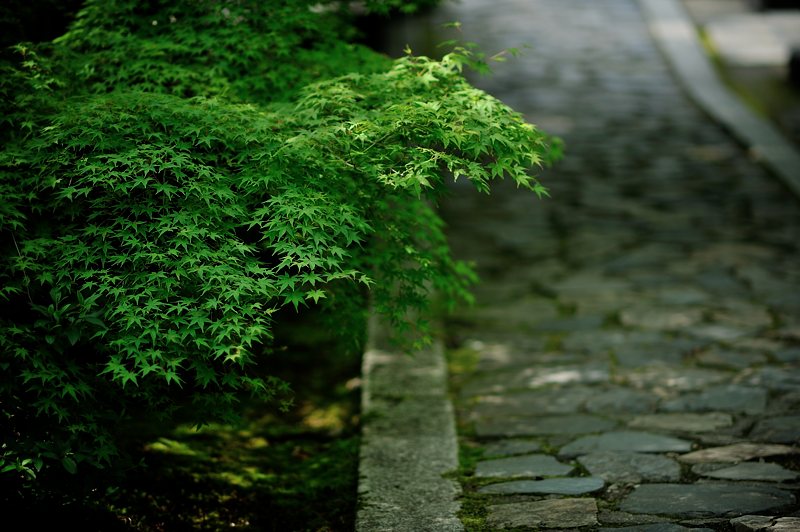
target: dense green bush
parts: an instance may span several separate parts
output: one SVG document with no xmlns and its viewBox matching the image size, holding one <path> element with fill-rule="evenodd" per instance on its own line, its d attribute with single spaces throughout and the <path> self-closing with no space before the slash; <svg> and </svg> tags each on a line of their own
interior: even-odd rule
<svg viewBox="0 0 800 532">
<path fill-rule="evenodd" d="M 30 477 L 53 461 L 73 472 L 80 462 L 103 467 L 117 454 L 113 433 L 116 424 L 135 413 L 190 414 L 198 422 L 232 417 L 242 393 L 285 404 L 290 396 L 288 384 L 269 373 L 274 317 L 283 309 L 321 308 L 335 329 L 357 338 L 368 292 L 374 307 L 404 332 L 426 333 L 407 313 L 427 308 L 431 289 L 452 303 L 468 298 L 469 268 L 451 258 L 434 205 L 444 191 L 444 178 L 467 179 L 486 192 L 492 179 L 505 176 L 541 195 L 544 191 L 528 171 L 554 154 L 546 138 L 505 105 L 468 84 L 460 74 L 463 65 L 476 59 L 462 47 L 439 62 L 412 55 L 393 61 L 341 39 L 352 34 L 338 10 L 320 8 L 316 0 L 190 1 L 88 0 L 68 33 L 47 45 L 15 47 L 16 57 L 0 75 L 3 150 L 0 154 L 0 309 L 2 470 Z"/>
</svg>

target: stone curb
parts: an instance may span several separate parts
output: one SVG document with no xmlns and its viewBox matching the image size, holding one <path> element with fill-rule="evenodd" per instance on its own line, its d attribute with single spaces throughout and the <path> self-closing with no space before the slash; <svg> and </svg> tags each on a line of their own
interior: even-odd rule
<svg viewBox="0 0 800 532">
<path fill-rule="evenodd" d="M 447 393 L 447 372 L 443 347 L 440 342 L 418 353 L 409 354 L 392 347 L 387 340 L 387 330 L 374 315 L 369 322 L 368 346 L 363 358 L 362 371 L 362 433 L 359 464 L 358 505 L 356 528 L 358 532 L 392 531 L 463 531 L 463 526 L 456 515 L 461 505 L 457 500 L 461 492 L 458 482 L 442 476 L 458 468 L 458 448 L 453 409 Z"/>
<path fill-rule="evenodd" d="M 639 0 L 642 11 L 653 36 L 678 78 L 694 101 L 725 128 L 740 142 L 748 147 L 753 157 L 768 168 L 800 199 L 800 153 L 767 121 L 756 115 L 741 102 L 719 79 L 703 50 L 693 24 L 680 0 Z"/>
</svg>

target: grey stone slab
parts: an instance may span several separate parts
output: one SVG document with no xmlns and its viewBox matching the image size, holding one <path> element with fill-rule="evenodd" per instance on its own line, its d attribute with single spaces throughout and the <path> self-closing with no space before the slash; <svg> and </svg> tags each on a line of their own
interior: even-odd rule
<svg viewBox="0 0 800 532">
<path fill-rule="evenodd" d="M 625 379 L 630 385 L 640 389 L 649 390 L 656 388 L 661 388 L 667 391 L 690 391 L 701 390 L 730 379 L 730 372 L 712 369 L 685 367 L 653 367 L 621 372 L 620 377 Z"/>
<path fill-rule="evenodd" d="M 767 307 L 742 300 L 729 300 L 716 303 L 717 308 L 712 311 L 710 316 L 712 321 L 720 324 L 752 330 L 761 330 L 770 327 L 773 323 L 773 319 Z"/>
<path fill-rule="evenodd" d="M 744 338 L 733 342 L 729 344 L 729 347 L 736 350 L 747 352 L 756 352 L 760 353 L 773 354 L 787 348 L 782 342 L 776 340 L 757 337 L 759 338 Z"/>
<path fill-rule="evenodd" d="M 696 308 L 646 306 L 642 305 L 632 308 L 623 310 L 619 317 L 622 324 L 628 327 L 635 327 L 648 330 L 665 331 L 672 331 L 686 328 L 698 324 L 703 318 L 703 310 Z"/>
<path fill-rule="evenodd" d="M 730 464 L 720 463 L 698 463 L 691 466 L 691 472 L 699 476 L 703 476 L 708 473 L 722 469 L 730 467 Z"/>
<path fill-rule="evenodd" d="M 800 348 L 787 348 L 785 349 L 776 350 L 773 355 L 778 361 L 783 362 L 800 362 Z"/>
<path fill-rule="evenodd" d="M 800 517 L 781 517 L 776 519 L 774 524 L 768 530 L 768 532 L 797 532 L 800 528 Z"/>
<path fill-rule="evenodd" d="M 736 532 L 746 532 L 763 531 L 770 527 L 776 518 L 770 516 L 754 515 L 744 515 L 730 520 L 730 523 Z"/>
<path fill-rule="evenodd" d="M 795 497 L 789 492 L 768 486 L 756 485 L 745 485 L 737 483 L 716 483 L 712 484 L 645 484 L 638 487 L 622 501 L 619 508 L 625 512 L 669 515 L 690 517 L 740 515 L 746 513 L 772 510 L 795 503 Z"/>
<path fill-rule="evenodd" d="M 501 415 L 519 417 L 533 415 L 564 414 L 576 413 L 583 409 L 584 404 L 597 393 L 591 388 L 582 386 L 571 386 L 567 388 L 550 389 L 499 394 L 490 394 L 479 396 L 473 409 L 473 418 L 490 417 Z"/>
<path fill-rule="evenodd" d="M 521 480 L 491 484 L 480 488 L 477 492 L 485 494 L 545 494 L 578 495 L 594 492 L 603 488 L 605 483 L 600 477 L 575 477 L 573 478 L 554 478 L 542 480 Z"/>
<path fill-rule="evenodd" d="M 720 518 L 703 517 L 705 518 L 701 518 L 683 519 L 679 521 L 680 524 L 686 526 L 691 530 L 700 530 L 706 532 L 710 530 L 714 531 L 722 529 L 728 525 L 728 517 Z"/>
<path fill-rule="evenodd" d="M 679 366 L 683 360 L 685 350 L 675 342 L 670 342 L 658 345 L 642 346 L 631 345 L 623 346 L 614 349 L 613 354 L 616 361 L 621 368 L 635 368 L 651 366 L 662 367 L 666 365 Z"/>
<path fill-rule="evenodd" d="M 639 525 L 617 528 L 601 528 L 600 531 L 620 531 L 643 532 L 681 532 L 685 531 L 698 532 L 713 532 L 713 529 L 707 528 L 689 528 L 673 523 L 655 523 L 657 524 Z"/>
<path fill-rule="evenodd" d="M 678 460 L 684 463 L 694 464 L 701 463 L 735 463 L 750 460 L 754 458 L 759 458 L 792 454 L 796 454 L 800 451 L 790 446 L 774 444 L 740 443 L 735 444 L 710 448 L 696 451 L 679 456 Z"/>
<path fill-rule="evenodd" d="M 522 367 L 501 367 L 492 371 L 477 372 L 471 375 L 469 379 L 462 385 L 461 396 L 466 397 L 479 395 L 502 394 L 527 388 L 526 381 L 538 372 L 532 359 L 528 364 Z"/>
<path fill-rule="evenodd" d="M 664 269 L 644 268 L 637 269 L 627 272 L 626 276 L 632 281 L 640 296 L 633 306 L 652 304 L 656 308 L 675 308 L 684 307 L 687 305 L 681 304 L 675 304 L 669 305 L 665 303 L 663 299 L 655 294 L 656 290 L 665 288 L 679 281 L 676 277 L 670 275 L 674 270 L 668 266 Z M 690 239 L 685 238 L 683 231 L 673 231 L 669 229 L 661 229 L 657 234 L 653 234 L 653 238 L 660 238 L 687 241 Z"/>
<path fill-rule="evenodd" d="M 764 387 L 770 390 L 781 391 L 791 391 L 800 390 L 800 368 L 794 367 L 782 367 L 768 366 L 759 369 L 745 381 L 749 384 Z"/>
<path fill-rule="evenodd" d="M 522 367 L 510 368 L 477 374 L 464 385 L 461 395 L 468 396 L 505 393 L 516 390 L 536 389 L 550 385 L 579 384 L 591 384 L 607 382 L 610 378 L 610 370 L 607 363 L 592 363 L 552 366 L 542 366 L 531 361 L 529 367 Z"/>
<path fill-rule="evenodd" d="M 552 416 L 535 418 L 531 421 L 532 429 L 537 434 L 554 435 L 571 435 L 595 433 L 609 430 L 617 426 L 617 422 L 601 417 L 583 414 L 573 414 L 575 415 Z"/>
<path fill-rule="evenodd" d="M 586 231 L 573 235 L 569 235 L 567 244 L 565 248 L 571 262 L 585 263 L 588 264 L 610 259 L 618 254 L 623 242 L 632 242 L 636 240 L 632 234 L 627 232 L 613 231 L 607 229 L 598 231 Z"/>
<path fill-rule="evenodd" d="M 601 328 L 607 319 L 604 315 L 595 315 L 590 314 L 586 315 L 580 315 L 544 320 L 537 322 L 533 330 L 551 332 L 569 332 L 579 330 L 595 330 Z"/>
<path fill-rule="evenodd" d="M 770 307 L 775 313 L 779 322 L 787 318 L 792 320 L 792 317 L 800 315 L 800 298 L 798 298 L 796 292 L 798 284 L 796 280 L 786 282 L 777 282 L 759 295 Z"/>
<path fill-rule="evenodd" d="M 765 363 L 768 359 L 763 353 L 755 352 L 746 352 L 731 350 L 726 350 L 717 348 L 697 354 L 695 358 L 696 362 L 705 366 L 733 369 L 742 369 Z"/>
<path fill-rule="evenodd" d="M 481 478 L 514 478 L 560 476 L 568 475 L 574 468 L 560 462 L 548 455 L 537 454 L 509 457 L 478 462 L 475 472 L 475 476 Z"/>
<path fill-rule="evenodd" d="M 618 424 L 613 421 L 595 416 L 583 414 L 568 414 L 561 416 L 548 416 L 544 417 L 530 416 L 513 418 L 509 417 L 485 417 L 475 421 L 475 432 L 478 437 L 504 437 L 550 435 L 572 435 L 593 433 L 611 429 Z"/>
<path fill-rule="evenodd" d="M 653 411 L 657 405 L 658 399 L 652 393 L 628 388 L 619 387 L 605 390 L 599 390 L 585 405 L 586 410 L 592 413 L 612 413 L 616 414 L 625 413 L 643 413 Z"/>
<path fill-rule="evenodd" d="M 482 416 L 474 422 L 474 427 L 475 435 L 482 438 L 506 437 L 533 436 L 536 434 L 531 432 L 529 423 L 526 420 L 515 417 L 502 417 L 501 413 L 499 416 Z"/>
<path fill-rule="evenodd" d="M 800 322 L 798 322 L 794 316 L 785 316 L 784 319 L 789 322 L 779 328 L 774 332 L 774 336 L 789 341 L 793 341 L 795 342 L 800 341 Z"/>
<path fill-rule="evenodd" d="M 692 412 L 715 411 L 738 413 L 757 414 L 764 412 L 766 408 L 768 394 L 766 389 L 758 387 L 734 385 L 714 386 L 700 393 L 687 394 L 671 400 L 665 401 L 660 405 L 660 409 L 667 412 Z"/>
<path fill-rule="evenodd" d="M 596 299 L 597 298 L 612 298 L 616 297 L 621 293 L 625 293 L 631 291 L 631 284 L 624 280 L 589 271 L 582 271 L 564 280 L 554 284 L 551 288 L 558 294 L 559 298 L 571 300 L 578 300 L 586 298 Z"/>
<path fill-rule="evenodd" d="M 611 483 L 618 483 L 635 484 L 643 481 L 652 482 L 675 482 L 679 481 L 681 473 L 680 465 L 673 460 L 664 456 L 623 451 L 607 451 L 587 454 L 579 457 L 578 461 L 594 476 L 598 476 Z"/>
<path fill-rule="evenodd" d="M 640 269 L 649 269 L 680 258 L 682 254 L 679 248 L 673 245 L 657 242 L 652 243 L 647 243 L 636 248 L 627 251 L 605 265 L 606 271 L 610 273 L 625 273 Z M 635 208 L 640 212 L 635 213 L 641 216 L 641 204 L 637 204 Z"/>
<path fill-rule="evenodd" d="M 565 498 L 530 502 L 512 503 L 488 506 L 487 524 L 494 529 L 501 529 L 525 527 L 548 528 L 577 528 L 597 525 L 597 505 L 595 500 L 591 498 Z"/>
<path fill-rule="evenodd" d="M 462 349 L 468 349 L 480 355 L 476 370 L 483 371 L 512 367 L 528 367 L 540 359 L 544 344 L 543 340 L 535 341 L 530 337 L 524 346 L 506 341 L 501 342 L 483 341 L 472 338 L 464 342 Z"/>
<path fill-rule="evenodd" d="M 757 244 L 734 241 L 715 241 L 710 242 L 693 253 L 690 262 L 695 262 L 704 269 L 715 266 L 734 267 L 757 262 L 770 264 L 776 260 L 776 250 L 765 244 Z M 729 150 L 732 146 L 725 146 Z"/>
<path fill-rule="evenodd" d="M 704 447 L 730 445 L 742 442 L 744 441 L 743 432 L 745 432 L 751 422 L 744 418 L 731 427 L 711 432 L 700 432 L 692 434 L 693 438 L 698 445 Z"/>
<path fill-rule="evenodd" d="M 753 333 L 754 329 L 752 328 L 721 324 L 699 324 L 687 328 L 681 331 L 696 338 L 707 341 L 732 342 L 736 340 L 747 336 Z"/>
<path fill-rule="evenodd" d="M 489 443 L 485 447 L 483 457 L 501 457 L 532 453 L 541 450 L 541 444 L 535 440 L 512 439 L 507 439 Z"/>
<path fill-rule="evenodd" d="M 590 364 L 572 365 L 537 368 L 534 374 L 527 378 L 525 383 L 527 388 L 536 388 L 548 385 L 587 384 L 591 384 L 607 382 L 610 378 L 610 369 L 608 363 L 588 363 Z"/>
<path fill-rule="evenodd" d="M 630 421 L 628 425 L 632 428 L 694 433 L 701 432 L 715 431 L 722 428 L 730 427 L 734 424 L 731 414 L 719 412 L 711 412 L 702 414 L 684 413 L 674 413 L 654 414 L 639 416 Z"/>
<path fill-rule="evenodd" d="M 728 524 L 729 519 L 726 517 L 696 517 L 692 518 L 685 518 L 678 521 L 682 525 L 687 526 L 691 529 L 695 529 L 697 527 L 713 527 L 712 530 L 719 530 L 720 528 L 724 529 Z"/>
<path fill-rule="evenodd" d="M 666 518 L 654 515 L 640 514 L 635 514 L 618 511 L 601 511 L 598 516 L 598 520 L 604 525 L 619 527 L 627 527 L 631 526 L 634 528 L 638 526 L 646 526 L 652 524 L 669 524 Z"/>
<path fill-rule="evenodd" d="M 776 443 L 795 444 L 800 443 L 800 416 L 779 416 L 760 420 L 754 427 L 750 433 L 750 437 L 757 441 Z"/>
<path fill-rule="evenodd" d="M 481 324 L 481 327 L 486 327 L 496 330 L 529 330 L 541 321 L 555 320 L 558 316 L 557 306 L 552 301 L 541 298 L 534 299 L 530 298 L 520 298 L 518 291 L 516 298 L 499 304 L 476 306 L 466 310 L 463 314 L 463 318 Z"/>
<path fill-rule="evenodd" d="M 758 462 L 744 462 L 733 466 L 715 470 L 704 473 L 703 476 L 725 480 L 743 480 L 760 481 L 779 482 L 797 479 L 800 475 L 798 473 L 788 470 L 777 464 Z"/>
<path fill-rule="evenodd" d="M 677 438 L 639 431 L 615 431 L 593 436 L 585 436 L 576 440 L 561 448 L 559 452 L 560 456 L 576 456 L 597 451 L 621 451 L 644 452 L 682 452 L 691 449 L 691 442 Z"/>
<path fill-rule="evenodd" d="M 672 284 L 669 287 L 658 290 L 655 296 L 659 302 L 663 304 L 677 306 L 696 305 L 703 304 L 709 301 L 710 295 L 706 292 L 694 286 L 689 285 L 683 286 Z"/>
<path fill-rule="evenodd" d="M 670 340 L 664 333 L 653 331 L 631 331 L 609 330 L 600 330 L 598 331 L 577 331 L 568 335 L 563 341 L 563 348 L 568 351 L 587 351 L 592 353 L 606 351 L 630 345 L 639 346 L 647 346 L 660 345 Z"/>
<path fill-rule="evenodd" d="M 775 396 L 770 402 L 768 408 L 770 413 L 789 415 L 793 415 L 800 411 L 800 390 L 791 392 L 781 393 Z"/>
<path fill-rule="evenodd" d="M 730 272 L 724 268 L 713 268 L 702 272 L 694 278 L 702 287 L 711 292 L 721 295 L 728 296 L 736 294 L 744 296 L 746 293 L 743 289 L 742 283 Z"/>
<path fill-rule="evenodd" d="M 800 517 L 780 517 L 756 515 L 746 515 L 729 521 L 735 532 L 795 532 L 800 530 Z"/>
</svg>

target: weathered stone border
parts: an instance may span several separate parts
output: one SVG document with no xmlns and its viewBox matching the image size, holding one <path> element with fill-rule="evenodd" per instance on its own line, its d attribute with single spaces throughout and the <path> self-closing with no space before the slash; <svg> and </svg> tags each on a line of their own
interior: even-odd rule
<svg viewBox="0 0 800 532">
<path fill-rule="evenodd" d="M 750 150 L 751 154 L 774 173 L 800 199 L 800 153 L 770 123 L 753 113 L 726 87 L 722 84 L 704 52 L 692 22 L 680 0 L 638 0 L 653 37 L 692 99 Z"/>
<path fill-rule="evenodd" d="M 436 343 L 430 348 L 410 355 L 391 347 L 386 338 L 386 328 L 374 317 L 370 320 L 368 346 L 363 358 L 362 375 L 362 432 L 359 467 L 358 506 L 356 530 L 360 532 L 395 531 L 462 531 L 463 526 L 458 518 L 460 486 L 456 480 L 442 477 L 446 473 L 455 471 L 458 466 L 458 448 L 453 409 L 447 393 L 447 371 L 442 344 Z"/>
</svg>

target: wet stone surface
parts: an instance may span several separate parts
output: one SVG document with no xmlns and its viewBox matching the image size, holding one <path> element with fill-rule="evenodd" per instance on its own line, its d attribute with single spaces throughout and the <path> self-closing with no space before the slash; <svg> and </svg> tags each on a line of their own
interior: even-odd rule
<svg viewBox="0 0 800 532">
<path fill-rule="evenodd" d="M 721 411 L 736 413 L 759 414 L 765 412 L 768 394 L 766 389 L 750 386 L 726 385 L 724 386 L 716 386 L 695 394 L 688 394 L 679 398 L 662 403 L 660 409 L 665 411 L 672 412 Z"/>
<path fill-rule="evenodd" d="M 485 446 L 484 453 L 484 457 L 490 458 L 493 457 L 501 457 L 533 453 L 541 450 L 541 444 L 537 441 L 521 439 L 507 439 L 505 440 L 499 440 Z"/>
<path fill-rule="evenodd" d="M 800 205 L 731 137 L 689 100 L 663 60 L 635 0 L 604 0 L 601 7 L 588 0 L 462 0 L 435 11 L 426 25 L 458 20 L 466 37 L 487 51 L 530 44 L 533 50 L 474 81 L 545 130 L 565 138 L 566 158 L 540 175 L 551 196 L 541 202 L 505 181 L 487 198 L 461 182 L 440 205 L 455 255 L 476 264 L 481 279 L 475 308 L 460 310 L 444 327 L 454 350 L 469 349 L 476 360 L 471 370 L 453 373 L 451 380 L 462 441 L 484 449 L 473 502 L 484 505 L 489 529 L 620 529 L 660 531 L 733 529 L 732 519 L 743 514 L 769 513 L 770 527 L 800 514 L 794 491 L 800 466 L 796 448 L 800 435 Z M 485 482 L 525 474 L 548 476 L 525 464 L 533 453 L 565 468 L 575 466 L 569 477 Z"/>
<path fill-rule="evenodd" d="M 757 531 L 768 532 L 793 532 L 800 529 L 800 517 L 777 517 L 757 515 L 745 515 L 731 520 L 730 523 L 736 532 L 753 532 Z"/>
<path fill-rule="evenodd" d="M 600 390 L 586 403 L 585 407 L 587 411 L 594 413 L 620 414 L 621 413 L 642 413 L 654 411 L 658 399 L 650 394 L 642 391 L 619 387 L 619 388 Z"/>
<path fill-rule="evenodd" d="M 752 353 L 729 350 L 720 350 L 714 349 L 700 353 L 696 357 L 697 363 L 707 366 L 724 368 L 729 369 L 744 369 L 752 366 L 759 365 L 767 361 L 767 355 L 757 352 Z"/>
<path fill-rule="evenodd" d="M 518 503 L 511 503 L 490 506 L 487 524 L 498 529 L 522 527 L 561 528 L 573 528 L 597 525 L 597 505 L 595 500 L 590 498 L 568 499 L 570 498 Z"/>
<path fill-rule="evenodd" d="M 713 431 L 733 425 L 733 419 L 730 414 L 713 412 L 705 414 L 678 413 L 672 414 L 656 414 L 643 416 L 639 416 L 630 421 L 628 425 L 633 428 L 679 432 L 706 432 Z"/>
<path fill-rule="evenodd" d="M 708 532 L 714 530 L 707 528 L 699 528 L 695 527 L 689 528 L 673 523 L 655 523 L 657 524 L 642 525 L 638 525 L 626 527 L 600 528 L 601 531 L 613 531 L 648 532 L 682 532 L 686 531 L 699 532 Z"/>
<path fill-rule="evenodd" d="M 717 447 L 712 447 L 685 454 L 678 457 L 679 461 L 690 464 L 705 463 L 718 463 L 747 461 L 756 458 L 762 458 L 797 454 L 799 452 L 797 448 L 784 445 L 774 444 L 744 443 L 739 443 L 730 445 Z"/>
<path fill-rule="evenodd" d="M 646 484 L 637 488 L 621 502 L 620 508 L 624 511 L 635 513 L 648 513 L 690 517 L 697 516 L 724 516 L 771 510 L 788 506 L 796 502 L 794 495 L 786 491 L 766 486 L 721 483 L 719 484 Z"/>
<path fill-rule="evenodd" d="M 523 480 L 498 483 L 485 486 L 479 489 L 478 493 L 491 494 L 550 494 L 573 495 L 588 494 L 602 489 L 605 483 L 600 477 L 575 477 L 573 478 L 554 478 L 536 481 L 529 481 Z"/>
<path fill-rule="evenodd" d="M 529 415 L 573 414 L 583 409 L 584 405 L 592 398 L 595 392 L 590 388 L 576 386 L 567 388 L 547 389 L 539 391 L 508 394 L 496 394 L 477 396 L 472 402 L 474 406 L 468 414 L 473 419 L 490 419 L 511 418 Z"/>
<path fill-rule="evenodd" d="M 479 462 L 476 467 L 475 476 L 481 478 L 504 477 L 510 478 L 521 477 L 532 477 L 561 476 L 569 474 L 574 468 L 561 463 L 549 455 L 528 455 L 503 458 Z"/>
<path fill-rule="evenodd" d="M 793 444 L 800 442 L 800 416 L 781 416 L 761 420 L 756 424 L 750 434 L 751 438 L 757 441 L 762 441 L 774 443 Z"/>
<path fill-rule="evenodd" d="M 539 417 L 531 416 L 523 418 L 484 418 L 475 423 L 475 433 L 481 437 L 493 436 L 526 436 L 557 435 L 564 434 L 569 435 L 599 432 L 615 427 L 617 423 L 609 420 L 593 416 L 577 414 L 578 415 L 565 415 L 561 417 Z"/>
<path fill-rule="evenodd" d="M 750 480 L 755 481 L 778 482 L 793 480 L 797 479 L 800 475 L 796 472 L 788 470 L 777 464 L 772 463 L 752 462 L 744 462 L 731 467 L 726 467 L 705 472 L 701 475 L 711 478 L 727 480 Z"/>
<path fill-rule="evenodd" d="M 635 484 L 643 481 L 654 482 L 674 482 L 680 479 L 681 469 L 679 464 L 673 460 L 664 456 L 621 451 L 592 452 L 577 459 L 592 475 L 600 477 L 611 483 L 618 483 Z"/>
<path fill-rule="evenodd" d="M 562 447 L 558 453 L 563 456 L 575 456 L 596 451 L 608 451 L 651 452 L 680 452 L 690 450 L 691 442 L 681 439 L 658 434 L 639 431 L 612 431 L 598 435 L 582 437 Z"/>
<path fill-rule="evenodd" d="M 790 366 L 783 364 L 776 366 L 761 367 L 754 372 L 752 377 L 746 380 L 747 384 L 764 387 L 769 390 L 782 391 L 794 391 L 800 388 L 800 368 L 797 364 Z"/>
</svg>

